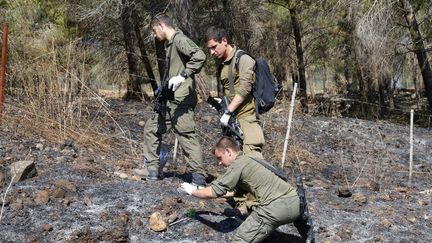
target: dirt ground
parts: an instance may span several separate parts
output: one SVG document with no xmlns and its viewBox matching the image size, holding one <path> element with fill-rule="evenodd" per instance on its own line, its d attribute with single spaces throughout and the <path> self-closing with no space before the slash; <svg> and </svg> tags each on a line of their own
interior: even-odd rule
<svg viewBox="0 0 432 243">
<path fill-rule="evenodd" d="M 183 154 L 179 151 L 176 163 L 172 158 L 173 134 L 168 132 L 163 141 L 171 147 L 171 154 L 165 169 L 165 179 L 161 181 L 146 181 L 132 176 L 132 170 L 142 166 L 142 125 L 152 114 L 152 105 L 141 102 L 127 102 L 107 98 L 111 114 L 99 114 L 99 118 L 104 122 L 100 132 L 115 138 L 121 135 L 123 143 L 102 152 L 77 140 L 65 140 L 54 142 L 32 131 L 25 130 L 20 126 L 9 123 L 2 124 L 0 128 L 0 173 L 1 199 L 3 204 L 0 226 L 0 242 L 227 242 L 241 223 L 241 219 L 225 217 L 222 213 L 228 205 L 223 199 L 201 200 L 177 194 L 176 188 L 184 181 L 190 180 Z M 306 115 L 296 112 L 292 124 L 284 169 L 293 178 L 301 170 L 305 185 L 317 242 L 432 242 L 432 151 L 432 129 L 414 127 L 413 170 L 411 186 L 408 185 L 409 173 L 409 127 L 381 121 L 371 121 L 349 118 L 334 118 Z M 275 165 L 280 165 L 287 125 L 288 104 L 279 104 L 262 118 L 266 141 L 264 156 Z M 204 163 L 210 174 L 215 177 L 223 172 L 212 157 L 211 150 L 219 135 L 218 117 L 206 104 L 200 103 L 197 108 L 197 130 L 204 151 Z M 33 160 L 36 166 L 37 176 L 9 185 L 8 165 L 21 160 Z M 266 242 L 301 242 L 295 229 L 291 224 L 279 228 Z M 170 225 L 165 231 L 155 232 L 149 228 L 149 215 L 158 211 Z M 196 212 L 194 217 L 186 217 L 192 209 Z"/>
</svg>

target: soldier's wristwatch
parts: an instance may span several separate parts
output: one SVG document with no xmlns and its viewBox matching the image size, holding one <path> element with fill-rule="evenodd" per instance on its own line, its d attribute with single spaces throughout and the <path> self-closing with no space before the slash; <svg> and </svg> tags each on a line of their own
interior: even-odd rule
<svg viewBox="0 0 432 243">
<path fill-rule="evenodd" d="M 180 74 L 180 76 L 184 77 L 186 80 L 188 77 L 188 75 L 186 71 L 184 69 Z"/>
</svg>

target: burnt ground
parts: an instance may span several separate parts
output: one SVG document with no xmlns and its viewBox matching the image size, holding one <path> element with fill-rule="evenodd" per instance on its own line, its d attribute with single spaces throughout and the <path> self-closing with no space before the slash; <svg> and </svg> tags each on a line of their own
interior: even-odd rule
<svg viewBox="0 0 432 243">
<path fill-rule="evenodd" d="M 110 113 L 97 115 L 102 122 L 100 132 L 120 141 L 109 149 L 99 150 L 77 140 L 53 141 L 15 124 L 6 122 L 0 126 L 0 173 L 1 197 L 3 198 L 10 181 L 7 166 L 19 160 L 31 160 L 35 162 L 38 175 L 11 185 L 7 193 L 0 224 L 0 242 L 227 242 L 241 222 L 239 218 L 228 218 L 221 213 L 229 205 L 223 200 L 201 200 L 177 194 L 176 189 L 184 180 L 189 180 L 184 158 L 180 152 L 176 163 L 170 158 L 165 169 L 165 180 L 156 182 L 140 180 L 132 176 L 132 169 L 142 166 L 142 123 L 152 115 L 151 106 L 144 103 L 108 100 Z M 419 127 L 414 128 L 414 170 L 411 187 L 408 186 L 409 136 L 409 127 L 381 121 L 369 121 L 350 118 L 334 118 L 304 115 L 296 111 L 291 129 L 287 157 L 284 170 L 294 178 L 296 171 L 302 171 L 317 242 L 432 242 L 432 236 L 432 151 L 432 130 Z M 263 117 L 265 134 L 267 142 L 264 156 L 276 164 L 280 163 L 286 130 L 288 105 L 279 104 Z M 223 172 L 209 153 L 219 136 L 218 117 L 202 102 L 197 108 L 198 133 L 203 146 L 205 165 L 213 177 Z M 266 242 L 300 242 L 295 228 L 289 225 L 280 227 Z M 156 232 L 149 229 L 149 214 L 159 211 L 166 221 L 175 223 L 162 232 Z M 174 135 L 170 133 L 165 136 L 164 143 L 173 146 Z M 352 193 L 348 198 L 338 196 L 343 189 Z M 195 217 L 189 218 L 184 216 L 192 209 L 196 211 Z"/>
</svg>

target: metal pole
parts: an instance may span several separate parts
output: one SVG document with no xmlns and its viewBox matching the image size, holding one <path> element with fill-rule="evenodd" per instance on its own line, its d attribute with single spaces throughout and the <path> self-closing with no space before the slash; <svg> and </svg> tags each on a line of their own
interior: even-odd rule
<svg viewBox="0 0 432 243">
<path fill-rule="evenodd" d="M 413 132 L 414 114 L 414 110 L 411 109 L 410 116 L 410 141 L 409 158 L 409 177 L 408 186 L 411 187 L 412 176 L 413 164 Z"/>
<path fill-rule="evenodd" d="M 2 52 L 1 65 L 2 65 L 0 77 L 0 121 L 1 121 L 3 113 L 4 97 L 5 75 L 6 77 L 6 61 L 7 45 L 8 25 L 9 24 L 5 23 L 3 29 L 2 48 Z"/>
<path fill-rule="evenodd" d="M 284 166 L 285 159 L 289 136 L 290 132 L 292 116 L 293 115 L 295 99 L 297 87 L 297 83 L 294 83 L 294 87 L 293 92 L 291 98 L 291 102 L 290 106 L 288 122 L 286 134 L 284 142 L 283 154 L 281 164 L 281 168 L 285 167 Z"/>
</svg>

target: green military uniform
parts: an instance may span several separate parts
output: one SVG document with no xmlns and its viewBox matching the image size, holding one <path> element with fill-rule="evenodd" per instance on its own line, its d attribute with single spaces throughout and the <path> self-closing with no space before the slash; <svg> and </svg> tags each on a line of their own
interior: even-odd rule
<svg viewBox="0 0 432 243">
<path fill-rule="evenodd" d="M 292 222 L 298 219 L 300 215 L 300 204 L 298 195 L 293 187 L 260 164 L 244 154 L 239 154 L 235 161 L 227 168 L 225 173 L 210 184 L 214 196 L 219 197 L 224 195 L 231 190 L 237 193 L 249 192 L 253 194 L 257 200 L 257 204 L 252 208 L 252 212 L 246 220 L 240 226 L 233 237 L 231 242 L 258 242 L 262 241 L 274 231 L 278 226 Z"/>
<path fill-rule="evenodd" d="M 171 53 L 169 71 L 167 80 L 180 74 L 183 70 L 188 74 L 188 78 L 184 80 L 174 93 L 174 98 L 167 101 L 166 109 L 161 116 L 159 113 L 147 121 L 144 128 L 144 155 L 148 162 L 148 170 L 159 170 L 159 157 L 162 135 L 172 128 L 175 130 L 179 142 L 185 153 L 188 158 L 188 163 L 191 168 L 192 174 L 192 182 L 201 185 L 205 184 L 205 178 L 207 176 L 202 164 L 202 150 L 195 131 L 194 110 L 197 103 L 197 96 L 195 88 L 194 74 L 199 72 L 205 61 L 206 57 L 203 51 L 189 38 L 178 31 L 166 44 L 166 53 Z"/>
<path fill-rule="evenodd" d="M 229 64 L 235 59 L 234 56 L 237 50 L 236 46 L 223 63 L 220 75 L 220 80 L 223 87 L 224 95 L 228 97 L 232 100 L 236 94 L 244 98 L 243 102 L 234 112 L 239 122 L 244 135 L 243 147 L 243 151 L 247 154 L 256 158 L 263 159 L 262 150 L 265 142 L 263 133 L 260 122 L 257 118 L 255 111 L 255 102 L 252 89 L 255 82 L 255 60 L 248 55 L 241 55 L 239 62 L 239 71 L 232 64 L 232 75 L 234 83 L 234 93 L 230 93 L 230 84 L 228 76 L 229 74 Z"/>
</svg>

